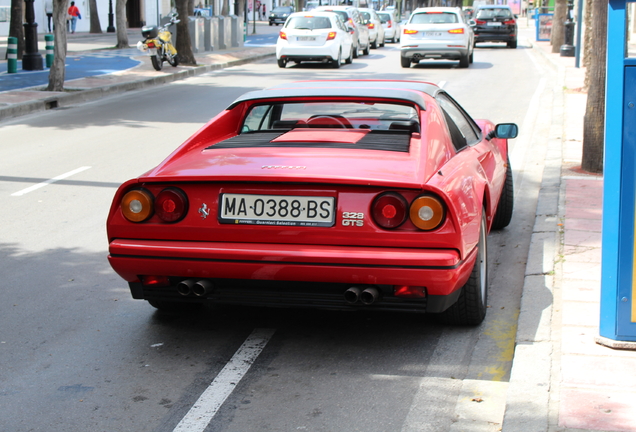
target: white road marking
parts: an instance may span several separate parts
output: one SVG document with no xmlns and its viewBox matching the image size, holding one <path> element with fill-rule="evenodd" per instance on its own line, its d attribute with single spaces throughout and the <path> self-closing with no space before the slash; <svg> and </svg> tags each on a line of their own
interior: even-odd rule
<svg viewBox="0 0 636 432">
<path fill-rule="evenodd" d="M 175 428 L 173 432 L 201 432 L 205 430 L 209 423 L 223 403 L 236 387 L 274 334 L 275 329 L 255 329 L 213 381 Z"/>
<path fill-rule="evenodd" d="M 92 168 L 89 166 L 84 166 L 53 178 L 45 181 L 11 194 L 11 196 L 21 196 L 38 189 L 50 184 L 54 183 L 58 181 L 69 177 L 86 170 Z"/>
</svg>

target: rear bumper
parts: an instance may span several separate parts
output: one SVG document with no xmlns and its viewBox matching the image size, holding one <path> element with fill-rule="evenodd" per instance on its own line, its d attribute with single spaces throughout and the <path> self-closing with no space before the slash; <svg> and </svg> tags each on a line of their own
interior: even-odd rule
<svg viewBox="0 0 636 432">
<path fill-rule="evenodd" d="M 493 33 L 484 32 L 480 33 L 475 33 L 474 39 L 475 43 L 486 42 L 509 42 L 517 40 L 517 37 L 515 33 Z"/>
<path fill-rule="evenodd" d="M 458 60 L 462 57 L 468 55 L 469 51 L 468 47 L 464 48 L 437 48 L 415 47 L 411 48 L 405 47 L 401 49 L 401 57 L 413 60 L 426 59 L 445 59 Z"/>
<path fill-rule="evenodd" d="M 347 307 L 342 298 L 343 291 L 354 285 L 378 286 L 387 301 L 392 295 L 392 287 L 397 285 L 424 286 L 430 298 L 434 296 L 448 297 L 453 300 L 470 275 L 475 259 L 475 252 L 471 253 L 466 260 L 461 260 L 457 251 L 449 249 L 431 250 L 361 247 L 230 243 L 131 240 L 113 240 L 110 245 L 109 261 L 114 270 L 136 289 L 135 298 L 152 298 L 179 295 L 169 287 L 155 291 L 141 285 L 140 275 L 168 276 L 174 285 L 184 279 L 207 279 L 224 288 L 223 295 L 218 290 L 216 300 L 231 299 L 226 302 L 247 303 L 255 297 L 245 296 L 243 301 L 238 301 L 241 297 L 230 293 L 244 290 L 245 280 L 261 295 L 265 292 L 278 292 L 281 284 L 275 284 L 275 289 L 268 288 L 273 281 L 292 283 L 286 291 L 293 297 L 303 294 L 293 304 L 302 303 L 302 297 L 328 299 L 335 295 L 338 302 Z M 408 305 L 422 301 L 405 301 L 392 298 Z M 304 293 L 306 286 L 312 293 Z"/>
</svg>

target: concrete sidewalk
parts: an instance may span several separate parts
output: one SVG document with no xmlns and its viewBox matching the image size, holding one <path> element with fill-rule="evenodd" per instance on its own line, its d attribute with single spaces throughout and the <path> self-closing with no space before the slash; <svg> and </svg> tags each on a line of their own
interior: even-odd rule
<svg viewBox="0 0 636 432">
<path fill-rule="evenodd" d="M 575 67 L 575 58 L 553 53 L 549 42 L 537 42 L 530 36 L 534 50 L 546 58 L 559 77 L 554 100 L 549 144 L 524 286 L 514 358 L 503 426 L 503 432 L 576 431 L 636 431 L 636 351 L 612 349 L 597 343 L 600 315 L 601 233 L 603 177 L 581 171 L 583 126 L 587 95 L 583 91 L 585 69 Z M 549 241 L 555 241 L 552 268 L 532 269 L 533 251 L 542 253 L 550 249 Z M 625 348 L 636 348 L 634 344 L 627 343 Z M 546 298 L 546 292 L 551 292 L 551 298 Z"/>
</svg>

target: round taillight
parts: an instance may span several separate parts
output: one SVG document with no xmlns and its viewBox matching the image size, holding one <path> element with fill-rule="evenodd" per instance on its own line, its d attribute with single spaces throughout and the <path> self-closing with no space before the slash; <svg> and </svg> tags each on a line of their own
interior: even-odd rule
<svg viewBox="0 0 636 432">
<path fill-rule="evenodd" d="M 410 218 L 412 223 L 421 230 L 432 230 L 440 226 L 444 219 L 444 207 L 441 201 L 435 197 L 426 195 L 428 196 L 420 196 L 413 201 L 410 208 Z"/>
<path fill-rule="evenodd" d="M 122 199 L 121 204 L 121 209 L 123 214 L 126 219 L 132 222 L 143 222 L 152 216 L 153 212 L 153 202 L 154 200 L 152 194 L 148 191 L 144 189 L 135 189 L 126 193 Z"/>
<path fill-rule="evenodd" d="M 188 207 L 187 197 L 183 191 L 177 188 L 170 187 L 163 190 L 156 196 L 154 207 L 155 214 L 164 222 L 173 223 L 179 221 L 186 215 Z"/>
<path fill-rule="evenodd" d="M 387 229 L 397 228 L 406 220 L 408 204 L 404 197 L 396 193 L 390 192 L 389 193 L 385 193 L 377 197 L 372 204 L 372 215 L 375 222 L 381 227 Z"/>
</svg>

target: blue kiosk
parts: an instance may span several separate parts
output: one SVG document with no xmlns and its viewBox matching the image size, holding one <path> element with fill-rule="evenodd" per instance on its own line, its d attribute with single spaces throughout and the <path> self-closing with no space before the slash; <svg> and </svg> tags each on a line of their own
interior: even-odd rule
<svg viewBox="0 0 636 432">
<path fill-rule="evenodd" d="M 605 143 L 602 256 L 600 334 L 596 342 L 616 348 L 636 349 L 636 142 L 636 55 L 628 53 L 628 2 L 624 0 L 609 0 L 608 19 Z"/>
</svg>

